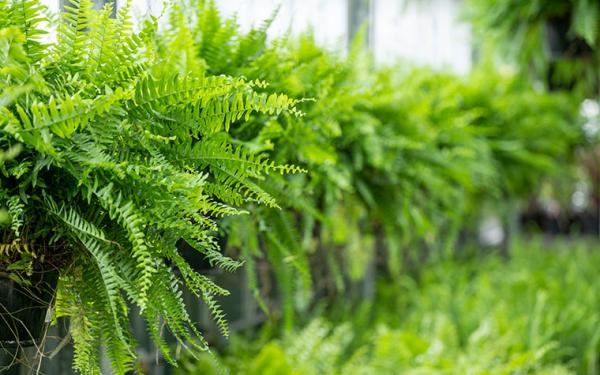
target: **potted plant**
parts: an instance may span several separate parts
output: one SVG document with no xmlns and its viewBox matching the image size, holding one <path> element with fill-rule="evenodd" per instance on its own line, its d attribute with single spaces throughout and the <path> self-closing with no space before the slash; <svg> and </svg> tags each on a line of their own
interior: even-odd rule
<svg viewBox="0 0 600 375">
<path fill-rule="evenodd" d="M 111 5 L 98 12 L 89 0 L 70 0 L 57 26 L 52 24 L 38 0 L 11 0 L 0 5 L 0 150 L 20 150 L 12 159 L 2 159 L 0 200 L 10 220 L 4 226 L 0 268 L 15 289 L 39 290 L 45 306 L 53 299 L 53 319 L 64 316 L 70 317 L 70 334 L 75 344 L 74 367 L 84 373 L 98 373 L 101 347 L 109 358 L 113 373 L 122 374 L 135 368 L 135 355 L 128 325 L 128 304 L 136 305 L 147 323 L 149 332 L 169 362 L 176 362 L 162 337 L 167 329 L 181 344 L 191 350 L 207 349 L 195 325 L 191 322 L 181 296 L 181 288 L 188 288 L 208 305 L 223 333 L 227 334 L 226 321 L 213 297 L 229 293 L 205 276 L 193 271 L 179 253 L 176 243 L 182 239 L 213 264 L 230 270 L 240 264 L 222 255 L 214 235 L 218 226 L 213 218 L 240 214 L 238 207 L 246 201 L 272 205 L 274 200 L 251 181 L 273 171 L 298 172 L 299 168 L 273 163 L 230 141 L 227 130 L 254 111 L 275 114 L 293 110 L 294 101 L 283 95 L 258 93 L 265 84 L 228 76 L 180 75 L 173 69 L 154 69 L 162 63 L 146 42 L 156 29 L 156 21 L 146 22 L 141 32 L 134 32 L 126 5 L 113 19 Z M 41 37 L 47 30 L 46 22 L 56 29 L 56 42 L 43 43 Z M 60 276 L 56 293 L 54 289 L 55 270 Z M 12 340 L 23 341 L 20 331 Z M 32 318 L 42 322 L 42 312 Z M 12 308 L 2 300 L 2 308 Z M 39 289 L 40 282 L 50 287 Z"/>
</svg>

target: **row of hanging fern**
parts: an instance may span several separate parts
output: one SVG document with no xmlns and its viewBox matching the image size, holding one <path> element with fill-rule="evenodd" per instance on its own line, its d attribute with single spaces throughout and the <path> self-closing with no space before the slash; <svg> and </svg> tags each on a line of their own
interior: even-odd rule
<svg viewBox="0 0 600 375">
<path fill-rule="evenodd" d="M 169 66 L 176 66 L 178 71 L 242 76 L 269 82 L 268 90 L 306 99 L 297 105 L 305 116 L 282 115 L 275 119 L 258 114 L 229 134 L 238 142 L 259 152 L 268 151 L 273 160 L 301 165 L 310 173 L 286 178 L 272 174 L 258 184 L 276 198 L 282 210 L 254 205 L 248 207 L 252 215 L 223 221 L 229 232 L 229 250 L 246 261 L 247 278 L 262 304 L 255 263 L 267 261 L 274 269 L 288 327 L 292 324 L 294 313 L 310 307 L 309 293 L 338 293 L 363 276 L 367 265 L 376 258 L 395 276 L 401 271 L 408 258 L 422 256 L 423 248 L 432 253 L 445 253 L 453 247 L 465 222 L 476 222 L 484 209 L 496 202 L 517 201 L 538 192 L 547 181 L 572 166 L 575 148 L 582 142 L 576 98 L 566 93 L 548 94 L 535 89 L 523 76 L 497 73 L 493 66 L 481 66 L 467 77 L 406 66 L 377 67 L 358 36 L 346 57 L 318 46 L 310 32 L 294 39 L 288 36 L 267 42 L 267 33 L 274 16 L 247 32 L 242 32 L 235 18 L 224 18 L 212 1 L 184 0 L 169 13 L 167 27 L 153 39 L 159 55 L 175 50 L 183 53 L 169 56 Z"/>
</svg>

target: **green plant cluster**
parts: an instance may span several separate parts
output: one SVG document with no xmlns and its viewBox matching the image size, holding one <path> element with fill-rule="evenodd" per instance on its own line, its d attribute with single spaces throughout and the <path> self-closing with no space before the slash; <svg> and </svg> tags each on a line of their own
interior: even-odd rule
<svg viewBox="0 0 600 375">
<path fill-rule="evenodd" d="M 597 67 L 600 57 L 600 3 L 592 0 L 544 0 L 530 1 L 508 0 L 503 1 L 485 0 L 470 0 L 465 2 L 464 11 L 466 20 L 473 26 L 473 30 L 483 55 L 491 54 L 505 62 L 514 63 L 523 71 L 546 83 L 552 87 L 564 87 L 580 89 L 588 95 L 597 96 L 599 87 Z"/>
<path fill-rule="evenodd" d="M 517 243 L 512 259 L 507 261 L 489 254 L 462 261 L 455 260 L 432 263 L 418 278 L 405 277 L 395 285 L 382 285 L 374 305 L 377 312 L 373 318 L 352 310 L 345 318 L 331 322 L 324 317 L 317 318 L 303 328 L 271 340 L 258 338 L 249 342 L 241 337 L 234 338 L 226 354 L 216 359 L 205 357 L 198 361 L 185 361 L 180 369 L 182 374 L 373 374 L 595 374 L 600 371 L 598 357 L 600 346 L 600 301 L 595 266 L 600 259 L 594 242 L 563 241 L 549 245 L 538 240 Z"/>
<path fill-rule="evenodd" d="M 533 194 L 544 180 L 570 165 L 575 147 L 582 140 L 578 124 L 577 98 L 561 93 L 548 94 L 537 90 L 520 75 L 503 74 L 490 66 L 482 67 L 466 77 L 404 66 L 381 68 L 374 65 L 359 36 L 346 57 L 318 47 L 310 33 L 294 38 L 285 37 L 267 43 L 267 33 L 271 19 L 246 33 L 241 32 L 235 18 L 224 19 L 211 1 L 192 0 L 183 2 L 182 9 L 196 9 L 183 15 L 177 8 L 171 13 L 164 33 L 155 39 L 156 48 L 162 55 L 174 50 L 185 52 L 168 58 L 181 71 L 236 75 L 270 82 L 266 89 L 302 100 L 298 105 L 303 117 L 283 115 L 275 119 L 257 115 L 230 133 L 234 140 L 258 151 L 267 151 L 277 162 L 291 162 L 307 169 L 310 173 L 289 178 L 270 176 L 258 184 L 276 197 L 282 211 L 266 207 L 248 207 L 255 215 L 229 221 L 229 247 L 238 250 L 247 263 L 248 279 L 254 289 L 257 284 L 255 261 L 267 259 L 275 269 L 284 302 L 284 314 L 290 326 L 294 309 L 308 308 L 307 292 L 312 287 L 334 293 L 364 274 L 366 265 L 381 253 L 390 272 L 399 274 L 406 254 L 424 246 L 434 252 L 452 249 L 456 236 L 467 218 L 476 217 L 486 202 L 515 201 Z"/>
<path fill-rule="evenodd" d="M 206 350 L 201 334 L 188 316 L 182 297 L 182 288 L 187 288 L 210 308 L 223 334 L 227 335 L 227 324 L 215 297 L 229 293 L 190 267 L 177 250 L 177 241 L 186 241 L 217 268 L 236 269 L 240 263 L 222 255 L 215 239 L 217 217 L 243 214 L 243 202 L 275 206 L 272 196 L 255 188 L 252 181 L 272 172 L 293 173 L 302 171 L 297 167 L 276 163 L 240 144 L 231 143 L 227 134 L 231 127 L 240 125 L 253 111 L 273 115 L 288 111 L 293 117 L 299 113 L 292 108 L 296 101 L 282 95 L 262 92 L 263 82 L 239 77 L 184 74 L 154 68 L 163 62 L 148 46 L 149 35 L 158 25 L 149 21 L 142 32 L 135 32 L 127 2 L 114 19 L 111 5 L 97 11 L 90 0 L 70 0 L 58 21 L 52 20 L 37 0 L 0 1 L 0 148 L 17 155 L 2 159 L 0 199 L 11 220 L 5 224 L 0 265 L 24 284 L 29 274 L 57 267 L 61 275 L 55 306 L 55 317 L 70 317 L 70 333 L 75 345 L 74 367 L 83 373 L 99 373 L 100 351 L 103 347 L 115 373 L 123 374 L 134 369 L 136 357 L 128 319 L 128 304 L 138 307 L 152 337 L 169 362 L 175 363 L 164 338 L 167 331 L 191 350 Z M 56 31 L 56 42 L 46 43 L 42 37 L 50 30 Z"/>
<path fill-rule="evenodd" d="M 178 244 L 188 243 L 213 266 L 232 271 L 245 262 L 248 281 L 265 310 L 268 300 L 260 293 L 258 261 L 270 264 L 275 274 L 286 323 L 290 328 L 295 312 L 309 309 L 313 292 L 336 294 L 363 275 L 366 265 L 382 257 L 391 275 L 399 276 L 406 252 L 422 245 L 433 251 L 450 250 L 465 219 L 478 214 L 483 202 L 518 200 L 536 191 L 542 181 L 569 163 L 580 137 L 575 100 L 571 96 L 538 92 L 518 76 L 507 76 L 488 69 L 466 77 L 406 67 L 376 68 L 358 39 L 345 58 L 319 47 L 310 34 L 267 42 L 268 21 L 244 34 L 234 19 L 223 19 L 212 2 L 197 0 L 176 2 L 165 15 L 165 28 L 155 18 L 145 19 L 137 30 L 129 14 L 130 1 L 115 13 L 110 5 L 97 11 L 90 0 L 70 0 L 59 17 L 51 16 L 38 0 L 0 0 L 0 151 L 0 202 L 8 219 L 3 225 L 0 265 L 22 282 L 32 273 L 51 266 L 61 271 L 53 317 L 68 317 L 75 346 L 74 367 L 83 373 L 99 373 L 99 351 L 104 350 L 115 374 L 135 370 L 136 356 L 127 318 L 131 305 L 138 307 L 157 346 L 172 364 L 177 361 L 164 337 L 172 334 L 180 346 L 194 351 L 208 348 L 182 303 L 182 289 L 188 289 L 207 304 L 223 334 L 228 335 L 226 320 L 215 298 L 229 293 L 192 268 L 180 252 Z M 229 257 L 222 254 L 217 238 L 225 230 Z"/>
</svg>

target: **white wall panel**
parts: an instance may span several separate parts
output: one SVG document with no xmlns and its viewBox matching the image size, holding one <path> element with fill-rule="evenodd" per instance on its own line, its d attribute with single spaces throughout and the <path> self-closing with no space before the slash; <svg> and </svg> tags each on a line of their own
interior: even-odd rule
<svg viewBox="0 0 600 375">
<path fill-rule="evenodd" d="M 44 5 L 48 7 L 50 11 L 57 12 L 59 8 L 59 0 L 41 0 L 40 2 Z"/>
<path fill-rule="evenodd" d="M 458 20 L 461 5 L 459 0 L 375 0 L 374 10 L 373 39 L 373 48 L 377 61 L 387 63 L 392 62 L 399 58 L 405 59 L 438 68 L 447 67 L 459 73 L 467 73 L 471 67 L 471 59 L 470 32 L 469 27 Z"/>
<path fill-rule="evenodd" d="M 345 49 L 345 43 L 347 16 L 347 0 L 243 0 L 239 1 L 229 0 L 217 0 L 216 3 L 223 13 L 227 15 L 237 15 L 238 21 L 243 29 L 247 30 L 253 25 L 258 25 L 265 19 L 270 17 L 274 9 L 280 6 L 278 15 L 273 24 L 269 34 L 270 38 L 283 35 L 287 32 L 298 33 L 313 28 L 318 42 L 328 46 L 341 49 Z"/>
</svg>

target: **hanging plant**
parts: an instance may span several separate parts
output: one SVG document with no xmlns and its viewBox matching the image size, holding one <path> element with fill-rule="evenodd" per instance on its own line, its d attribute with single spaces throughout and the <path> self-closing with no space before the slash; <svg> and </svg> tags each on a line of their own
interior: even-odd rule
<svg viewBox="0 0 600 375">
<path fill-rule="evenodd" d="M 538 79 L 546 81 L 551 89 L 561 88 L 570 90 L 582 88 L 588 93 L 593 95 L 597 94 L 598 76 L 596 67 L 599 60 L 600 3 L 592 0 L 559 0 L 529 1 L 509 0 L 505 1 L 481 0 L 470 0 L 465 3 L 465 13 L 473 28 L 476 39 L 483 51 L 507 62 L 516 62 L 520 69 Z"/>
<path fill-rule="evenodd" d="M 148 326 L 148 331 L 168 361 L 176 362 L 163 337 L 168 330 L 188 350 L 205 350 L 207 346 L 186 311 L 180 290 L 187 288 L 207 304 L 224 336 L 228 333 L 226 320 L 214 297 L 229 293 L 205 276 L 194 271 L 181 255 L 176 244 L 182 239 L 214 266 L 233 271 L 240 263 L 222 255 L 215 237 L 217 230 L 216 218 L 240 214 L 239 207 L 246 202 L 275 206 L 275 200 L 252 181 L 272 172 L 292 173 L 301 171 L 296 166 L 278 165 L 230 140 L 227 132 L 254 112 L 276 115 L 285 111 L 295 115 L 294 102 L 284 95 L 260 93 L 266 83 L 227 76 L 176 74 L 174 69 L 155 69 L 162 63 L 146 41 L 156 29 L 156 21 L 147 21 L 141 32 L 134 32 L 127 5 L 113 18 L 110 4 L 98 11 L 89 0 L 70 0 L 56 25 L 45 17 L 46 12 L 38 0 L 0 0 L 0 149 L 20 151 L 11 158 L 3 158 L 0 164 L 0 202 L 7 211 L 9 220 L 3 224 L 0 257 L 0 275 L 17 294 L 27 290 L 43 306 L 30 316 L 43 324 L 45 308 L 54 299 L 54 317 L 70 317 L 70 332 L 75 344 L 74 367 L 83 373 L 99 373 L 99 353 L 103 347 L 114 373 L 123 374 L 135 368 L 136 358 L 128 320 L 129 304 L 137 305 Z M 39 333 L 37 328 L 27 332 L 1 329 L 16 334 L 9 341 L 37 340 Z M 41 39 L 48 29 L 56 30 L 56 41 L 46 44 Z M 0 298 L 4 310 L 16 308 L 9 297 Z M 58 288 L 54 294 L 55 273 L 60 273 Z"/>
</svg>

